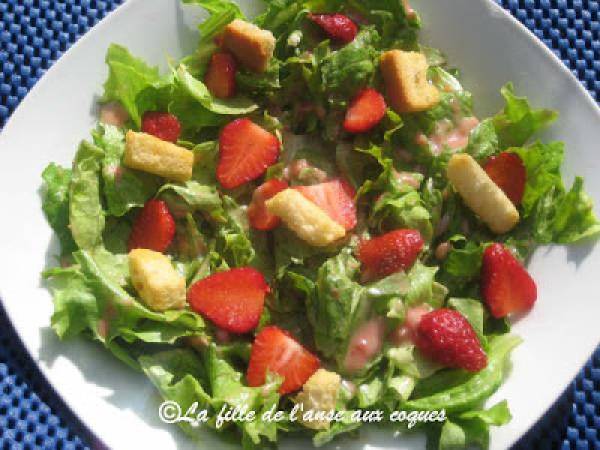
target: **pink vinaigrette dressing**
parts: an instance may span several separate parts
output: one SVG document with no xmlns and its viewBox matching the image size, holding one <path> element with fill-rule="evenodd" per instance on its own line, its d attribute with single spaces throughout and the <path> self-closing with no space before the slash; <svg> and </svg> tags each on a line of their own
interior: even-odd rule
<svg viewBox="0 0 600 450">
<path fill-rule="evenodd" d="M 385 330 L 385 320 L 381 317 L 376 317 L 366 322 L 359 327 L 351 338 L 344 364 L 345 370 L 351 373 L 359 371 L 367 365 L 381 350 L 383 345 Z"/>
<path fill-rule="evenodd" d="M 361 325 L 355 332 L 350 341 L 347 354 L 344 363 L 344 367 L 348 373 L 354 373 L 361 370 L 376 356 L 381 352 L 385 338 L 385 319 L 382 317 L 375 317 Z M 395 329 L 389 334 L 388 338 L 391 343 L 398 346 L 412 342 L 417 328 L 422 317 L 433 310 L 428 304 L 424 304 L 408 309 L 404 323 Z"/>
<path fill-rule="evenodd" d="M 431 151 L 434 155 L 438 155 L 447 147 L 453 151 L 457 151 L 465 148 L 468 144 L 470 133 L 479 123 L 479 120 L 475 117 L 471 116 L 462 118 L 455 123 L 447 119 L 437 121 L 434 132 L 429 138 L 422 133 L 417 134 L 415 141 L 418 145 L 423 146 L 429 144 Z"/>
</svg>

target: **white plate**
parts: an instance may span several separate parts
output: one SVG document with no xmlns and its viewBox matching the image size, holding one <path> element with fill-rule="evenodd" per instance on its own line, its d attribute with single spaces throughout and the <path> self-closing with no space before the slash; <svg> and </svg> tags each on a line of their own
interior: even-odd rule
<svg viewBox="0 0 600 450">
<path fill-rule="evenodd" d="M 97 345 L 79 340 L 60 343 L 48 326 L 52 309 L 50 297 L 38 275 L 56 253 L 56 242 L 40 210 L 40 173 L 51 160 L 69 166 L 79 140 L 87 137 L 95 116 L 95 102 L 107 73 L 103 58 L 110 42 L 125 44 L 134 53 L 164 68 L 167 55 L 178 57 L 192 50 L 195 40 L 193 26 L 197 18 L 183 13 L 176 0 L 131 0 L 105 19 L 66 53 L 28 95 L 0 135 L 0 204 L 3 212 L 0 227 L 0 293 L 7 312 L 30 353 L 67 404 L 97 436 L 114 449 L 193 447 L 177 427 L 162 425 L 157 417 L 158 398 L 145 378 L 120 364 Z M 600 159 L 597 152 L 600 139 L 600 110 L 568 70 L 539 41 L 490 0 L 413 0 L 424 19 L 426 41 L 444 50 L 453 64 L 463 69 L 465 86 L 473 92 L 479 113 L 488 115 L 500 108 L 499 86 L 514 80 L 518 93 L 526 93 L 534 104 L 559 110 L 562 118 L 544 138 L 565 140 L 567 147 L 565 174 L 569 182 L 575 173 L 585 176 L 589 193 L 600 204 Z M 495 449 L 508 448 L 552 405 L 600 341 L 598 271 L 600 267 L 600 248 L 589 244 L 568 248 L 539 248 L 529 266 L 539 286 L 539 299 L 534 311 L 516 325 L 514 330 L 526 339 L 514 354 L 512 374 L 494 398 L 508 398 L 514 418 L 509 425 L 493 431 L 492 442 Z M 346 448 L 360 448 L 369 443 L 381 448 L 420 448 L 416 440 L 397 439 L 371 430 Z M 248 11 L 251 0 L 242 2 Z"/>
</svg>

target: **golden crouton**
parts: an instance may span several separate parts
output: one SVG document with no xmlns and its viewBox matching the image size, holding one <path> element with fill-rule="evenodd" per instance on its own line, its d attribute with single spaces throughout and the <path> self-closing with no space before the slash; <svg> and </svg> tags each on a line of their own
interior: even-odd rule
<svg viewBox="0 0 600 450">
<path fill-rule="evenodd" d="M 194 160 L 194 156 L 193 152 L 169 142 L 160 139 L 152 135 L 140 132 L 136 132 L 129 130 L 126 135 L 126 145 L 123 162 L 125 166 L 160 176 L 171 180 L 183 182 L 189 180 L 192 175 Z"/>
<path fill-rule="evenodd" d="M 262 73 L 267 69 L 269 61 L 272 57 L 275 46 L 275 39 L 273 35 L 270 31 L 261 29 L 254 24 L 237 19 L 226 26 L 222 36 L 223 48 L 230 51 L 242 65 L 255 72 Z"/>
<path fill-rule="evenodd" d="M 326 246 L 339 239 L 345 236 L 345 229 L 335 221 L 325 212 L 314 203 L 309 200 L 296 190 L 289 188 L 280 192 L 266 202 L 266 207 L 270 213 L 280 217 L 285 224 L 303 240 L 311 245 L 319 247 Z"/>
<path fill-rule="evenodd" d="M 427 80 L 427 74 L 428 65 L 424 55 L 417 52 L 406 52 L 399 50 L 391 50 L 386 52 L 381 56 L 380 67 L 385 84 L 387 97 L 392 108 L 399 113 L 405 113 L 423 111 L 435 106 L 440 100 L 439 90 Z"/>
<path fill-rule="evenodd" d="M 321 416 L 335 410 L 337 398 L 341 383 L 341 378 L 337 373 L 328 371 L 324 369 L 318 369 L 305 383 L 302 391 L 296 397 L 295 402 L 303 405 L 303 412 L 300 418 L 300 422 L 305 426 L 312 429 L 328 429 L 330 425 L 330 420 Z M 308 411 L 312 411 L 312 420 L 304 420 L 304 416 Z"/>
<path fill-rule="evenodd" d="M 151 310 L 160 311 L 185 308 L 186 303 L 186 286 L 185 279 L 174 269 L 169 258 L 161 253 L 146 249 L 134 249 L 128 254 L 131 282 L 144 302 Z"/>
<path fill-rule="evenodd" d="M 519 213 L 511 201 L 505 194 L 489 177 L 483 169 L 470 155 L 462 153 L 453 155 L 448 164 L 447 171 L 447 177 L 468 207 L 482 219 L 495 234 L 502 234 L 512 229 L 519 221 Z"/>
</svg>

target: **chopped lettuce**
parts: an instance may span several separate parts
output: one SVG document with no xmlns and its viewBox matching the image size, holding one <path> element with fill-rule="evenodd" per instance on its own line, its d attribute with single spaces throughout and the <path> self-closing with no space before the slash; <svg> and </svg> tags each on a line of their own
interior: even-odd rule
<svg viewBox="0 0 600 450">
<path fill-rule="evenodd" d="M 71 182 L 72 174 L 71 170 L 60 167 L 54 163 L 50 163 L 45 169 L 42 174 L 44 184 L 42 196 L 42 208 L 47 219 L 50 225 L 56 234 L 60 242 L 61 252 L 64 255 L 68 255 L 77 248 L 69 227 L 69 187 Z"/>
<path fill-rule="evenodd" d="M 107 214 L 115 216 L 124 216 L 131 208 L 140 207 L 155 194 L 161 183 L 159 177 L 127 168 L 121 163 L 125 148 L 125 140 L 123 130 L 110 125 L 100 125 L 94 133 L 94 144 L 103 149 L 105 155 L 102 161 L 103 192 L 107 207 Z"/>
<path fill-rule="evenodd" d="M 134 57 L 126 48 L 112 43 L 107 52 L 106 61 L 109 71 L 109 76 L 104 85 L 104 93 L 102 100 L 106 102 L 117 101 L 123 106 L 136 126 L 140 128 L 142 114 L 147 110 L 158 109 L 158 90 L 161 84 L 161 79 L 157 68 L 148 66 L 142 59 Z"/>
<path fill-rule="evenodd" d="M 494 117 L 494 123 L 498 136 L 500 148 L 505 149 L 511 147 L 523 146 L 534 134 L 554 122 L 558 116 L 557 112 L 545 109 L 533 109 L 526 98 L 515 95 L 512 83 L 509 83 L 500 89 L 506 103 L 503 111 Z"/>
<path fill-rule="evenodd" d="M 101 202 L 100 179 L 101 162 L 105 153 L 99 148 L 84 140 L 80 145 L 73 164 L 72 177 L 69 189 L 69 219 L 70 227 L 74 240 L 79 248 L 86 249 L 92 248 L 102 243 L 102 234 L 105 223 L 105 213 Z"/>
</svg>

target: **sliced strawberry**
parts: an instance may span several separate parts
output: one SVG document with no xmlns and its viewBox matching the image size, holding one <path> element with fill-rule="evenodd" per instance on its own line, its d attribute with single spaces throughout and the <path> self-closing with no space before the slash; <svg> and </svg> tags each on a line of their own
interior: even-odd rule
<svg viewBox="0 0 600 450">
<path fill-rule="evenodd" d="M 486 302 L 492 315 L 497 318 L 501 318 L 513 313 L 525 312 L 531 308 L 537 299 L 537 288 L 534 281 L 519 261 L 514 257 L 510 251 L 501 244 L 496 243 L 486 248 L 483 257 L 481 272 L 480 287 L 482 295 Z"/>
<path fill-rule="evenodd" d="M 390 275 L 401 270 L 405 270 L 411 267 L 417 258 L 423 247 L 424 242 L 419 231 L 411 229 L 399 229 L 380 236 L 367 240 L 363 240 L 358 247 L 357 255 L 362 264 L 362 269 L 363 279 L 370 280 Z"/>
<path fill-rule="evenodd" d="M 291 393 L 301 388 L 310 377 L 320 366 L 318 358 L 306 349 L 287 332 L 275 326 L 268 326 L 257 335 L 252 346 L 250 359 L 247 371 L 247 381 L 249 386 L 260 386 L 265 383 L 267 372 L 272 372 L 280 375 L 285 379 L 279 389 L 280 394 Z"/>
<path fill-rule="evenodd" d="M 343 126 L 346 131 L 352 133 L 360 133 L 369 131 L 377 125 L 384 117 L 386 109 L 386 104 L 382 95 L 374 89 L 370 88 L 366 88 L 361 91 L 352 101 L 346 113 L 345 120 Z"/>
<path fill-rule="evenodd" d="M 293 189 L 297 190 L 327 213 L 330 217 L 341 225 L 347 230 L 353 229 L 357 223 L 357 213 L 354 198 L 356 194 L 351 185 L 342 179 L 334 179 L 329 181 L 309 186 L 298 186 Z"/>
<path fill-rule="evenodd" d="M 476 333 L 465 317 L 455 310 L 444 308 L 425 314 L 420 320 L 415 337 L 415 343 L 418 349 L 433 360 L 448 367 L 460 368 L 473 372 L 479 371 L 487 366 L 487 357 L 482 348 Z"/>
<path fill-rule="evenodd" d="M 153 111 L 149 111 L 143 114 L 141 131 L 153 135 L 163 140 L 171 142 L 176 142 L 180 136 L 181 126 L 179 121 L 176 116 L 168 113 Z"/>
<path fill-rule="evenodd" d="M 191 309 L 197 312 L 210 320 L 223 330 L 234 333 L 246 333 L 256 328 L 263 310 L 265 295 L 269 292 L 269 288 L 262 274 L 254 268 L 244 267 L 216 273 L 198 281 L 191 286 L 187 296 Z"/>
<path fill-rule="evenodd" d="M 257 188 L 253 194 L 252 199 L 247 211 L 249 221 L 251 226 L 256 229 L 266 231 L 276 228 L 281 222 L 280 218 L 268 212 L 264 202 L 269 199 L 281 191 L 288 187 L 288 183 L 278 179 L 270 179 Z"/>
<path fill-rule="evenodd" d="M 205 83 L 212 95 L 218 98 L 229 98 L 235 96 L 236 84 L 236 78 L 237 65 L 235 59 L 231 54 L 224 52 L 217 52 L 212 55 L 207 71 L 204 78 Z"/>
<path fill-rule="evenodd" d="M 235 120 L 224 127 L 221 132 L 219 140 L 219 161 L 217 169 L 217 178 L 223 187 L 227 189 L 233 189 L 264 174 L 267 168 L 276 162 L 280 151 L 280 143 L 277 137 L 246 118 Z"/>
<path fill-rule="evenodd" d="M 165 202 L 161 200 L 152 199 L 147 202 L 134 221 L 128 242 L 128 246 L 129 250 L 140 248 L 150 249 L 159 252 L 163 252 L 170 246 L 175 234 L 175 222 Z"/>
<path fill-rule="evenodd" d="M 330 39 L 346 44 L 352 42 L 358 32 L 358 27 L 349 17 L 342 14 L 311 14 L 307 17 L 320 27 Z"/>
<path fill-rule="evenodd" d="M 527 175 L 525 167 L 521 158 L 515 153 L 503 152 L 495 156 L 490 157 L 486 163 L 484 169 L 488 175 L 504 192 L 511 201 L 517 206 L 521 203 L 524 193 Z"/>
</svg>

